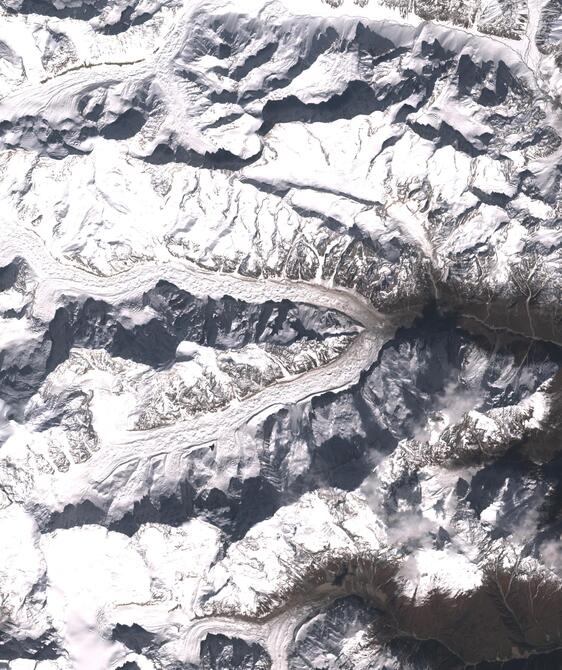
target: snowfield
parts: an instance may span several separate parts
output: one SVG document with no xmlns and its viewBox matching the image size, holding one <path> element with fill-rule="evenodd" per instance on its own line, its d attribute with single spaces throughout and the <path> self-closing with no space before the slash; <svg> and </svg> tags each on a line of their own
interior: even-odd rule
<svg viewBox="0 0 562 670">
<path fill-rule="evenodd" d="M 562 591 L 561 509 L 562 363 L 561 7 L 549 0 L 102 0 L 0 0 L 0 667 L 12 670 L 381 670 L 499 670 L 504 667 L 560 667 Z"/>
</svg>

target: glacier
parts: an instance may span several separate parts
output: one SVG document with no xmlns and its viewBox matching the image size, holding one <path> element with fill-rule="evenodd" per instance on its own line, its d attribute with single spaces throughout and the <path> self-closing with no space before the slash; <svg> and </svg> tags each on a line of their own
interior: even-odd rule
<svg viewBox="0 0 562 670">
<path fill-rule="evenodd" d="M 562 665 L 562 305 L 562 119 L 562 4 L 554 0 L 177 0 L 0 0 L 0 667 L 9 670 L 261 670 L 555 670 Z"/>
</svg>

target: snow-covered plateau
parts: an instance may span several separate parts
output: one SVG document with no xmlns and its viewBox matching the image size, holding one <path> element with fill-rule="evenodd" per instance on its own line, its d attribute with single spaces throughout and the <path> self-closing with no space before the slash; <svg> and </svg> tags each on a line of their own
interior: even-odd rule
<svg viewBox="0 0 562 670">
<path fill-rule="evenodd" d="M 560 670 L 562 656 L 562 2 L 549 0 L 0 0 L 0 670 Z"/>
</svg>

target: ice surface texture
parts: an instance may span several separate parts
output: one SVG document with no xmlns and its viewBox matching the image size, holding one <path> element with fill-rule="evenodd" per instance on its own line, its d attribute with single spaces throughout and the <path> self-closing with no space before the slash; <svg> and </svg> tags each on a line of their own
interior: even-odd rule
<svg viewBox="0 0 562 670">
<path fill-rule="evenodd" d="M 562 661 L 562 305 L 561 167 L 562 4 L 555 0 L 0 0 L 0 666 L 15 670 L 441 670 L 558 669 Z"/>
</svg>

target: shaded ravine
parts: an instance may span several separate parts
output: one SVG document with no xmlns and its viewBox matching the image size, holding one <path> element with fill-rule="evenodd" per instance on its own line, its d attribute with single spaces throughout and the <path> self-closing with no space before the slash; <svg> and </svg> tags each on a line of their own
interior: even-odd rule
<svg viewBox="0 0 562 670">
<path fill-rule="evenodd" d="M 383 318 L 367 300 L 355 292 L 320 284 L 273 277 L 263 277 L 258 279 L 208 270 L 192 262 L 173 259 L 141 262 L 122 272 L 111 276 L 101 276 L 56 261 L 50 254 L 42 240 L 29 230 L 23 234 L 16 226 L 4 223 L 5 237 L 0 255 L 0 266 L 7 266 L 16 258 L 23 258 L 35 274 L 39 282 L 35 292 L 31 314 L 46 323 L 52 319 L 62 297 L 91 297 L 112 304 L 134 302 L 146 291 L 161 281 L 168 281 L 196 296 L 217 298 L 227 295 L 252 303 L 287 300 L 339 311 L 367 328 L 379 328 Z"/>
<path fill-rule="evenodd" d="M 216 450 L 216 458 L 228 460 L 231 449 L 237 449 L 231 438 L 238 427 L 269 408 L 283 405 L 286 401 L 297 402 L 326 391 L 339 389 L 356 381 L 363 370 L 375 360 L 380 347 L 393 331 L 364 300 L 350 292 L 280 279 L 251 279 L 214 273 L 187 263 L 143 264 L 115 277 L 100 277 L 57 263 L 37 237 L 30 233 L 28 238 L 8 238 L 2 252 L 8 266 L 15 257 L 24 258 L 38 282 L 32 305 L 32 315 L 42 320 L 51 315 L 58 306 L 57 299 L 71 295 L 82 297 L 87 295 L 113 302 L 137 301 L 144 291 L 163 278 L 170 277 L 176 284 L 185 286 L 192 294 L 221 296 L 227 293 L 253 302 L 270 301 L 276 296 L 332 309 L 336 307 L 365 327 L 346 352 L 333 362 L 271 387 L 244 401 L 235 403 L 222 412 L 202 416 L 197 422 L 187 422 L 167 428 L 135 433 L 100 429 L 100 440 L 106 443 L 87 465 L 77 465 L 59 478 L 45 478 L 34 492 L 37 501 L 50 498 L 54 489 L 62 504 L 80 500 L 84 494 L 84 472 L 88 471 L 87 481 L 94 488 L 99 485 L 117 469 L 146 456 L 148 460 L 165 457 L 167 474 L 176 480 L 182 471 L 182 459 L 190 453 L 212 447 Z M 274 668 L 284 668 L 285 642 L 279 638 L 279 628 L 271 631 L 280 644 L 274 647 Z M 128 510 L 128 500 L 122 509 L 114 502 L 111 513 L 115 518 Z M 282 629 L 293 627 L 292 618 Z M 163 449 L 155 449 L 155 445 L 164 445 Z"/>
<path fill-rule="evenodd" d="M 87 464 L 73 465 L 68 473 L 53 477 L 41 473 L 33 496 L 36 501 L 52 499 L 53 494 L 60 502 L 60 510 L 66 504 L 79 503 L 84 496 L 84 476 L 94 492 L 92 503 L 108 507 L 99 491 L 103 491 L 105 481 L 118 469 L 126 469 L 138 462 L 140 458 L 147 459 L 147 468 L 156 458 L 166 461 L 165 470 L 176 484 L 181 479 L 182 463 L 190 452 L 217 446 L 214 459 L 228 461 L 229 454 L 236 453 L 235 433 L 238 428 L 253 417 L 273 407 L 297 402 L 327 391 L 339 389 L 355 382 L 363 370 L 375 360 L 381 346 L 396 327 L 380 317 L 371 305 L 354 293 L 299 281 L 284 280 L 279 278 L 256 279 L 210 272 L 194 264 L 175 261 L 160 264 L 155 262 L 143 263 L 113 277 L 102 277 L 58 263 L 51 257 L 42 241 L 32 233 L 23 234 L 11 226 L 7 226 L 8 233 L 2 253 L 2 260 L 7 266 L 16 257 L 25 259 L 37 284 L 31 306 L 31 315 L 43 321 L 52 316 L 63 298 L 87 296 L 113 304 L 138 302 L 143 292 L 162 279 L 170 278 L 178 286 L 187 288 L 192 295 L 209 296 L 232 295 L 239 299 L 255 303 L 285 299 L 339 311 L 362 325 L 365 329 L 342 355 L 330 363 L 286 381 L 281 381 L 247 399 L 233 403 L 223 411 L 199 417 L 196 424 L 191 421 L 149 431 L 127 432 L 106 426 L 97 427 L 101 448 Z M 115 519 L 127 511 L 116 499 L 112 505 L 111 517 Z"/>
<path fill-rule="evenodd" d="M 89 500 L 105 510 L 111 504 L 109 519 L 115 521 L 129 510 L 131 501 L 127 495 L 120 501 L 120 492 L 104 491 L 104 483 L 119 470 L 125 472 L 129 469 L 139 487 L 145 486 L 153 462 L 160 462 L 162 466 L 160 485 L 173 491 L 184 475 L 186 466 L 185 459 L 193 452 L 213 450 L 213 459 L 217 465 L 217 472 L 224 476 L 231 457 L 236 455 L 238 448 L 234 436 L 238 428 L 246 424 L 253 416 L 286 403 L 298 402 L 327 391 L 339 389 L 355 382 L 361 373 L 376 357 L 380 348 L 391 333 L 364 331 L 355 340 L 346 352 L 332 362 L 289 380 L 279 382 L 242 401 L 231 403 L 225 410 L 199 416 L 196 421 L 190 420 L 165 427 L 142 431 L 124 431 L 113 425 L 96 426 L 100 447 L 85 464 L 75 464 L 67 472 L 52 476 L 45 473 L 38 473 L 32 496 L 37 501 L 56 499 L 58 512 L 67 504 L 77 504 L 82 501 L 86 486 Z M 144 467 L 137 468 L 140 461 Z"/>
</svg>

